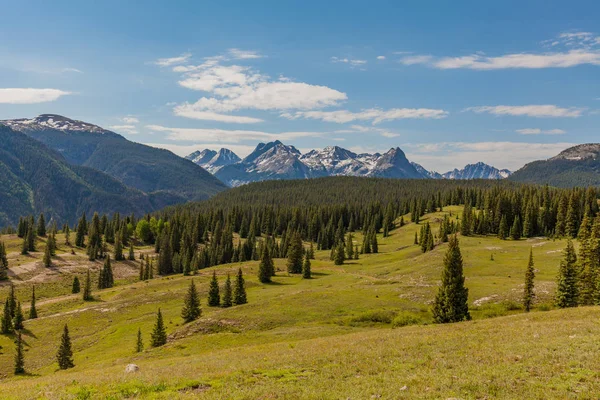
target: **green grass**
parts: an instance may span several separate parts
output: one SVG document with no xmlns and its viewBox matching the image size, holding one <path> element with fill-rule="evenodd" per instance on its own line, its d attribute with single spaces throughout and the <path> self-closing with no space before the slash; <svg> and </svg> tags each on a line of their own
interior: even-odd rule
<svg viewBox="0 0 600 400">
<path fill-rule="evenodd" d="M 203 314 L 200 320 L 184 325 L 180 316 L 182 299 L 192 277 L 174 276 L 136 283 L 136 263 L 114 263 L 118 286 L 94 293 L 96 301 L 84 303 L 78 295 L 70 295 L 71 276 L 84 272 L 90 264 L 79 249 L 73 260 L 57 262 L 55 273 L 49 275 L 40 265 L 15 278 L 18 298 L 27 305 L 32 282 L 37 285 L 39 320 L 26 321 L 26 367 L 30 376 L 12 377 L 13 351 L 12 338 L 0 335 L 0 398 L 93 399 L 148 398 L 159 399 L 186 398 L 246 399 L 267 398 L 541 398 L 584 398 L 600 391 L 598 352 L 600 348 L 598 309 L 594 307 L 555 311 L 551 307 L 555 278 L 564 242 L 540 238 L 516 241 L 501 241 L 492 237 L 460 238 L 473 321 L 449 325 L 433 325 L 429 309 L 440 278 L 445 243 L 424 254 L 412 242 L 420 225 L 409 224 L 380 239 L 380 254 L 364 255 L 341 266 L 333 266 L 328 251 L 318 252 L 313 263 L 314 279 L 306 280 L 285 273 L 285 260 L 276 260 L 277 274 L 272 284 L 261 284 L 256 280 L 257 262 L 226 265 L 214 268 L 221 279 L 241 266 L 246 277 L 249 303 L 227 309 L 206 307 L 208 285 L 213 269 L 202 270 L 194 279 L 201 295 Z M 141 328 L 147 346 L 157 307 L 162 309 L 170 339 L 166 346 L 134 354 L 137 329 Z M 525 314 L 519 305 L 529 250 L 533 245 L 536 266 L 536 306 L 533 313 Z M 76 368 L 58 372 L 54 358 L 63 324 L 68 323 L 74 344 Z M 18 251 L 21 240 L 7 238 L 12 266 L 22 265 Z M 124 368 L 129 363 L 139 364 L 140 372 L 125 375 Z M 424 217 L 433 223 L 443 215 L 438 213 Z M 0 299 L 7 295 L 5 285 L 0 286 Z M 456 215 L 460 207 L 446 209 Z M 42 253 L 32 255 L 39 262 Z"/>
</svg>

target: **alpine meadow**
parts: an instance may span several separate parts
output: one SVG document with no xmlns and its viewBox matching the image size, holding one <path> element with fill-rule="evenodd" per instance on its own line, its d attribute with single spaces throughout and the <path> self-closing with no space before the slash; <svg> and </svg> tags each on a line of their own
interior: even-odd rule
<svg viewBox="0 0 600 400">
<path fill-rule="evenodd" d="M 588 0 L 475 4 L 460 2 L 329 1 L 203 2 L 92 2 L 24 0 L 6 2 L 2 8 L 0 74 L 0 400 L 253 399 L 597 399 L 600 392 L 600 145 L 596 131 L 600 123 L 600 4 Z"/>
</svg>

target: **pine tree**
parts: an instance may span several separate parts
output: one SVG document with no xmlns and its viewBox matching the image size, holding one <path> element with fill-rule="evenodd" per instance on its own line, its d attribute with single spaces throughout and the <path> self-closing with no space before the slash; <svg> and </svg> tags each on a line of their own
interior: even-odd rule
<svg viewBox="0 0 600 400">
<path fill-rule="evenodd" d="M 509 233 L 508 222 L 507 223 L 506 215 L 503 215 L 500 221 L 500 223 L 498 231 L 498 238 L 502 240 L 506 239 Z"/>
<path fill-rule="evenodd" d="M 593 248 L 593 239 L 589 238 L 581 239 L 578 260 L 578 286 L 579 294 L 578 305 L 593 305 L 596 292 L 596 287 L 598 279 L 598 255 Z"/>
<path fill-rule="evenodd" d="M 70 229 L 68 224 L 66 224 L 63 230 L 65 235 L 65 245 L 67 246 L 71 246 L 70 237 Z"/>
<path fill-rule="evenodd" d="M 200 301 L 198 295 L 193 279 L 190 281 L 190 286 L 186 294 L 184 301 L 184 305 L 181 316 L 187 324 L 188 323 L 198 319 L 201 315 Z"/>
<path fill-rule="evenodd" d="M 46 227 L 44 215 L 45 214 L 41 213 L 38 220 L 37 231 L 37 236 L 43 237 L 46 236 Z"/>
<path fill-rule="evenodd" d="M 576 264 L 577 259 L 572 241 L 569 239 L 564 253 L 564 257 L 560 264 L 557 282 L 556 296 L 555 301 L 557 306 L 561 308 L 574 307 L 578 305 L 578 299 L 579 295 L 578 290 L 578 273 Z"/>
<path fill-rule="evenodd" d="M 117 234 L 115 241 L 114 251 L 114 255 L 115 261 L 120 261 L 124 260 L 123 253 L 123 248 L 120 234 Z"/>
<path fill-rule="evenodd" d="M 84 247 L 85 243 L 85 236 L 87 229 L 87 223 L 85 220 L 85 214 L 83 214 L 78 223 L 76 232 L 75 245 L 78 247 Z"/>
<path fill-rule="evenodd" d="M 131 243 L 129 249 L 128 260 L 133 261 L 135 260 L 135 256 L 133 243 Z"/>
<path fill-rule="evenodd" d="M 267 283 L 271 282 L 271 278 L 274 274 L 274 265 L 273 261 L 271 257 L 270 251 L 268 246 L 265 246 L 259 266 L 258 273 L 258 278 L 261 283 Z"/>
<path fill-rule="evenodd" d="M 23 343 L 22 339 L 21 332 L 17 332 L 15 340 L 15 346 L 16 350 L 15 359 L 15 364 L 14 371 L 15 375 L 22 374 L 26 373 L 25 372 Z"/>
<path fill-rule="evenodd" d="M 444 259 L 444 269 L 442 274 L 441 285 L 435 298 L 432 312 L 436 323 L 444 323 L 459 322 L 465 320 L 470 320 L 470 314 L 468 308 L 468 289 L 464 287 L 463 262 L 459 246 L 457 235 L 450 237 L 448 249 Z"/>
<path fill-rule="evenodd" d="M 311 262 L 308 253 L 307 253 L 305 257 L 303 265 L 302 274 L 303 279 L 309 279 L 312 277 L 311 274 Z"/>
<path fill-rule="evenodd" d="M 51 254 L 51 247 L 48 245 L 46 245 L 44 253 L 43 262 L 43 263 L 46 268 L 48 268 L 52 265 Z"/>
<path fill-rule="evenodd" d="M 233 297 L 231 279 L 229 274 L 228 273 L 226 280 L 223 291 L 222 303 L 222 307 L 227 308 L 231 307 L 233 304 Z"/>
<path fill-rule="evenodd" d="M 103 289 L 110 288 L 114 286 L 114 277 L 111 262 L 110 256 L 107 256 L 105 260 L 103 268 L 99 275 L 98 288 Z"/>
<path fill-rule="evenodd" d="M 32 252 L 36 251 L 35 242 L 35 235 L 32 227 L 30 227 L 27 234 L 27 248 L 28 252 Z"/>
<path fill-rule="evenodd" d="M 343 242 L 341 242 L 336 246 L 334 256 L 334 264 L 337 265 L 341 265 L 344 263 L 345 259 L 345 250 Z"/>
<path fill-rule="evenodd" d="M 534 277 L 535 279 L 534 265 L 532 249 L 530 249 L 530 254 L 525 276 L 524 294 L 523 301 L 524 307 L 526 312 L 529 312 L 531 309 L 535 295 L 534 292 Z"/>
<path fill-rule="evenodd" d="M 5 303 L 3 311 L 3 315 L 0 322 L 0 333 L 4 334 L 8 334 L 12 332 L 13 330 L 13 317 L 11 314 L 10 304 L 8 298 Z"/>
<path fill-rule="evenodd" d="M 288 249 L 287 256 L 287 268 L 288 272 L 294 274 L 298 274 L 302 272 L 303 250 L 302 240 L 299 232 L 294 232 L 291 239 Z"/>
<path fill-rule="evenodd" d="M 71 342 L 68 328 L 67 324 L 65 324 L 56 358 L 57 357 L 59 368 L 63 370 L 68 369 L 74 367 L 73 354 L 71 346 Z"/>
<path fill-rule="evenodd" d="M 29 249 L 28 238 L 27 234 L 26 234 L 23 239 L 21 250 L 21 255 L 26 255 L 29 253 Z"/>
<path fill-rule="evenodd" d="M 86 301 L 91 301 L 93 300 L 92 291 L 92 287 L 90 271 L 89 268 L 87 271 L 85 284 L 84 285 L 83 296 L 83 300 Z"/>
<path fill-rule="evenodd" d="M 514 217 L 514 221 L 510 231 L 510 235 L 513 240 L 519 240 L 521 237 L 522 229 L 519 216 Z"/>
<path fill-rule="evenodd" d="M 39 316 L 37 314 L 36 303 L 35 286 L 32 286 L 32 294 L 30 307 L 29 312 L 29 319 L 35 319 Z"/>
<path fill-rule="evenodd" d="M 136 348 L 135 349 L 136 353 L 138 353 L 142 352 L 144 347 L 143 345 L 143 341 L 142 337 L 141 328 L 138 329 L 136 344 Z"/>
<path fill-rule="evenodd" d="M 7 256 L 6 248 L 4 243 L 0 241 L 0 281 L 9 279 L 8 278 L 8 268 L 9 266 Z"/>
<path fill-rule="evenodd" d="M 243 276 L 242 269 L 239 267 L 237 276 L 234 287 L 233 299 L 233 303 L 236 305 L 247 304 L 247 298 L 245 286 L 245 282 Z"/>
<path fill-rule="evenodd" d="M 75 276 L 73 280 L 72 287 L 72 293 L 75 294 L 80 292 L 80 282 L 77 276 Z"/>
<path fill-rule="evenodd" d="M 18 301 L 15 310 L 15 314 L 13 320 L 13 326 L 14 330 L 19 331 L 23 329 L 24 327 L 23 323 L 24 321 L 24 316 L 22 310 L 21 303 L 19 302 Z"/>
<path fill-rule="evenodd" d="M 215 271 L 213 271 L 213 275 L 210 284 L 208 296 L 208 305 L 211 307 L 218 307 L 220 304 L 220 297 L 218 280 Z"/>
<path fill-rule="evenodd" d="M 9 290 L 8 298 L 7 298 L 10 316 L 12 318 L 14 318 L 16 314 L 17 302 L 17 300 L 15 292 L 15 288 L 13 284 L 11 283 Z"/>
<path fill-rule="evenodd" d="M 163 320 L 162 313 L 159 307 L 157 314 L 157 318 L 151 335 L 151 347 L 159 347 L 167 343 L 167 336 L 166 331 Z"/>
</svg>

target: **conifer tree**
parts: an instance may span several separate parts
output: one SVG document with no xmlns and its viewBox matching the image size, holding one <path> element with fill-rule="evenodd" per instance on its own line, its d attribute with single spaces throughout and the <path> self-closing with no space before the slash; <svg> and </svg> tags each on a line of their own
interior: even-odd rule
<svg viewBox="0 0 600 400">
<path fill-rule="evenodd" d="M 114 286 L 114 277 L 111 262 L 110 256 L 107 256 L 105 260 L 103 268 L 99 275 L 98 288 L 103 289 L 110 288 Z"/>
<path fill-rule="evenodd" d="M 239 267 L 237 276 L 234 287 L 233 299 L 233 303 L 236 305 L 247 304 L 247 298 L 245 286 L 245 282 L 243 276 L 242 269 Z"/>
<path fill-rule="evenodd" d="M 81 218 L 79 220 L 76 231 L 75 245 L 78 247 L 84 247 L 85 243 L 85 236 L 87 229 L 87 223 L 85 220 L 85 214 L 83 214 Z"/>
<path fill-rule="evenodd" d="M 9 300 L 7 299 L 4 306 L 3 311 L 3 315 L 0 322 L 0 333 L 4 334 L 8 334 L 12 332 L 13 330 L 13 317 L 11 314 Z"/>
<path fill-rule="evenodd" d="M 23 343 L 22 338 L 20 330 L 16 335 L 15 342 L 15 347 L 16 351 L 15 358 L 15 364 L 14 371 L 15 375 L 21 374 L 25 374 L 24 356 Z"/>
<path fill-rule="evenodd" d="M 43 237 L 46 236 L 46 227 L 44 215 L 45 214 L 41 213 L 38 220 L 37 231 L 37 236 Z"/>
<path fill-rule="evenodd" d="M 23 239 L 22 245 L 21 248 L 21 255 L 27 255 L 29 252 L 28 236 L 27 233 L 26 233 Z"/>
<path fill-rule="evenodd" d="M 136 353 L 142 352 L 144 347 L 143 345 L 143 341 L 142 337 L 141 328 L 138 328 L 137 338 L 136 343 L 136 347 L 135 349 Z"/>
<path fill-rule="evenodd" d="M 459 246 L 458 238 L 455 235 L 450 238 L 448 248 L 444 260 L 444 269 L 442 274 L 441 285 L 435 298 L 432 310 L 435 322 L 440 323 L 444 323 L 459 322 L 465 320 L 470 320 L 470 314 L 468 308 L 468 290 L 464 285 L 463 262 Z"/>
<path fill-rule="evenodd" d="M 34 231 L 32 227 L 30 227 L 27 234 L 27 244 L 28 248 L 26 249 L 30 252 L 32 252 L 36 251 L 35 242 L 35 236 Z"/>
<path fill-rule="evenodd" d="M 345 257 L 345 250 L 343 242 L 341 242 L 336 246 L 334 256 L 334 260 L 333 260 L 335 265 L 342 265 L 344 262 L 346 258 Z"/>
<path fill-rule="evenodd" d="M 592 305 L 596 296 L 596 289 L 598 278 L 598 252 L 593 249 L 593 244 L 594 240 L 590 238 L 585 238 L 581 240 L 578 261 L 578 288 L 579 294 L 578 305 Z"/>
<path fill-rule="evenodd" d="M 233 292 L 230 275 L 228 273 L 226 280 L 223 291 L 222 302 L 222 307 L 227 308 L 231 307 L 233 304 Z"/>
<path fill-rule="evenodd" d="M 92 287 L 90 271 L 89 268 L 87 271 L 85 284 L 84 285 L 83 296 L 83 300 L 86 301 L 91 301 L 93 300 L 92 291 Z"/>
<path fill-rule="evenodd" d="M 535 279 L 534 265 L 532 249 L 530 249 L 530 254 L 525 276 L 524 294 L 523 301 L 524 307 L 526 312 L 529 312 L 531 309 L 535 295 L 534 292 L 534 277 Z"/>
<path fill-rule="evenodd" d="M 65 235 L 65 245 L 67 246 L 71 246 L 70 237 L 70 229 L 68 224 L 65 224 L 65 226 L 63 230 Z"/>
<path fill-rule="evenodd" d="M 4 243 L 0 241 L 0 281 L 9 279 L 8 278 L 8 266 L 9 268 L 8 262 L 6 248 Z"/>
<path fill-rule="evenodd" d="M 39 316 L 37 314 L 36 303 L 35 286 L 32 286 L 32 294 L 30 307 L 29 312 L 29 319 L 35 319 Z"/>
<path fill-rule="evenodd" d="M 144 266 L 145 261 L 143 258 L 140 262 L 139 276 L 139 280 L 141 281 L 146 279 L 145 269 Z"/>
<path fill-rule="evenodd" d="M 184 305 L 181 315 L 185 323 L 191 322 L 199 318 L 201 315 L 200 301 L 198 295 L 193 279 L 190 281 L 190 286 L 186 294 L 184 301 Z"/>
<path fill-rule="evenodd" d="M 213 271 L 213 275 L 210 284 L 208 295 L 208 305 L 211 307 L 218 307 L 220 304 L 220 296 L 218 280 L 215 271 Z"/>
<path fill-rule="evenodd" d="M 23 323 L 24 321 L 24 316 L 22 310 L 21 303 L 19 302 L 18 301 L 15 310 L 15 314 L 13 320 L 13 326 L 14 330 L 19 331 L 23 329 L 24 327 Z"/>
<path fill-rule="evenodd" d="M 354 253 L 353 236 L 350 232 L 347 236 L 346 241 L 346 258 L 349 259 L 353 259 Z M 388 236 L 383 236 L 386 237 Z"/>
<path fill-rule="evenodd" d="M 135 256 L 133 243 L 130 243 L 128 258 L 128 260 L 133 261 L 135 260 Z"/>
<path fill-rule="evenodd" d="M 47 268 L 51 267 L 52 263 L 51 256 L 51 247 L 47 244 L 45 248 L 44 254 L 43 261 L 44 266 Z"/>
<path fill-rule="evenodd" d="M 556 296 L 555 301 L 557 306 L 561 308 L 574 307 L 578 305 L 578 299 L 579 295 L 578 288 L 578 276 L 576 262 L 577 264 L 577 259 L 572 241 L 569 239 L 564 253 L 564 257 L 560 264 L 557 282 Z"/>
<path fill-rule="evenodd" d="M 296 230 L 292 235 L 287 254 L 287 268 L 288 272 L 293 274 L 297 274 L 302 272 L 303 253 L 303 249 L 302 240 L 300 234 Z"/>
<path fill-rule="evenodd" d="M 151 336 L 151 347 L 158 347 L 162 346 L 167 343 L 167 336 L 162 315 L 160 308 L 159 308 L 157 313 L 157 317 Z"/>
<path fill-rule="evenodd" d="M 311 262 L 308 253 L 307 253 L 304 260 L 302 274 L 303 279 L 309 279 L 312 277 L 311 274 Z"/>
<path fill-rule="evenodd" d="M 506 217 L 506 215 L 503 215 L 500 221 L 500 224 L 498 230 L 498 238 L 502 240 L 506 239 L 509 233 L 508 223 Z"/>
<path fill-rule="evenodd" d="M 72 287 L 72 292 L 73 294 L 80 293 L 80 282 L 78 277 L 76 275 L 73 280 Z"/>
<path fill-rule="evenodd" d="M 117 234 L 117 236 L 115 240 L 114 251 L 114 257 L 115 261 L 121 261 L 124 259 L 123 254 L 123 248 L 120 234 Z"/>
<path fill-rule="evenodd" d="M 74 367 L 73 354 L 71 346 L 71 342 L 68 328 L 67 324 L 65 324 L 56 358 L 57 357 L 59 368 L 63 370 L 68 369 Z"/>
<path fill-rule="evenodd" d="M 419 244 L 418 235 L 416 231 L 415 230 L 414 241 L 414 245 L 418 245 Z"/>
<path fill-rule="evenodd" d="M 519 240 L 521 237 L 522 229 L 519 216 L 514 217 L 514 221 L 510 231 L 510 235 L 513 240 Z"/>
<path fill-rule="evenodd" d="M 11 318 L 14 318 L 16 313 L 17 304 L 17 300 L 15 292 L 15 288 L 12 282 L 9 288 L 9 292 L 7 300 L 8 302 L 9 310 Z"/>
<path fill-rule="evenodd" d="M 274 274 L 274 265 L 273 261 L 271 257 L 270 251 L 268 246 L 265 246 L 259 266 L 258 273 L 258 278 L 261 283 L 267 283 L 271 282 L 271 278 Z"/>
</svg>

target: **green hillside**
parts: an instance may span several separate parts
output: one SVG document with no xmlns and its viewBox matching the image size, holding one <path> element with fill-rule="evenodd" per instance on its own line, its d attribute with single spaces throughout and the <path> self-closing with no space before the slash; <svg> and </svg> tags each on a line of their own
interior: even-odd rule
<svg viewBox="0 0 600 400">
<path fill-rule="evenodd" d="M 95 283 L 102 261 L 89 262 L 82 249 L 75 249 L 74 256 L 59 233 L 57 256 L 51 269 L 40 265 L 44 239 L 39 241 L 38 252 L 24 257 L 18 254 L 21 240 L 13 235 L 0 237 L 8 246 L 11 271 L 19 300 L 28 305 L 32 285 L 36 284 L 38 319 L 25 322 L 25 363 L 29 376 L 12 377 L 14 350 L 11 337 L 0 335 L 0 392 L 4 398 L 93 399 L 150 398 L 159 399 L 192 398 L 238 399 L 277 398 L 589 398 L 600 391 L 597 306 L 558 311 L 552 306 L 558 267 L 566 241 L 541 238 L 502 241 L 492 236 L 460 237 L 472 322 L 433 326 L 430 306 L 438 287 L 446 244 L 440 244 L 425 254 L 413 243 L 414 235 L 427 221 L 436 226 L 445 214 L 457 218 L 463 207 L 445 207 L 443 212 L 425 214 L 420 224 L 410 223 L 392 230 L 387 238 L 378 234 L 379 254 L 366 254 L 337 266 L 329 259 L 329 250 L 317 251 L 312 264 L 313 280 L 286 273 L 285 259 L 275 259 L 277 272 L 271 284 L 260 284 L 257 279 L 258 261 L 222 265 L 201 270 L 194 277 L 174 275 L 138 282 L 139 260 L 112 263 L 116 278 L 115 288 L 94 291 L 95 302 L 83 302 L 80 295 L 69 294 L 73 274 L 82 278 L 88 267 L 92 268 Z M 234 274 L 240 266 L 245 274 L 249 304 L 225 308 L 207 306 L 207 294 L 213 269 L 223 285 L 226 274 Z M 69 323 L 74 349 L 75 368 L 59 372 L 54 357 L 64 323 Z M 520 305 L 529 249 L 534 249 L 536 297 L 533 312 L 525 314 Z M 184 296 L 192 278 L 199 288 L 203 316 L 198 320 L 185 325 L 180 315 Z M 159 306 L 164 314 L 169 339 L 165 347 L 149 348 L 149 338 Z M 146 350 L 134 353 L 137 329 L 141 329 Z M 153 248 L 136 243 L 136 253 L 153 254 Z M 124 367 L 132 362 L 139 366 L 139 372 L 126 374 Z M 9 286 L 0 283 L 0 298 L 4 300 Z M 358 244 L 364 237 L 357 231 L 354 238 Z"/>
</svg>

